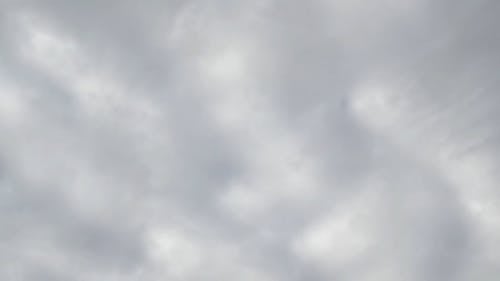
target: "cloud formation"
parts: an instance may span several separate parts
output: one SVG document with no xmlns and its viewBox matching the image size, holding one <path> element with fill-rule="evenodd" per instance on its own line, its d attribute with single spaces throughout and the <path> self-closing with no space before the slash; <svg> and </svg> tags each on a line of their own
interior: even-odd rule
<svg viewBox="0 0 500 281">
<path fill-rule="evenodd" d="M 92 1 L 0 1 L 0 273 L 1 280 L 265 280 L 364 280 L 488 280 L 500 274 L 499 131 L 496 120 L 500 119 L 497 70 L 500 57 L 495 28 L 500 7 L 494 1 L 356 0 L 283 1 L 279 0 L 237 1 Z"/>
</svg>

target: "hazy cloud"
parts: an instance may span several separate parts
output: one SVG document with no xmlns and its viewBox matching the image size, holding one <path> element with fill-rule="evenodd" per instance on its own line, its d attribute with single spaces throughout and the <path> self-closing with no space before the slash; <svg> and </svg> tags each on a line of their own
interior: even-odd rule
<svg viewBox="0 0 500 281">
<path fill-rule="evenodd" d="M 500 275 L 499 127 L 500 112 L 497 71 L 500 58 L 496 28 L 500 6 L 493 1 L 355 0 L 282 1 L 278 0 L 238 1 L 26 1 L 0 1 L 0 279 L 5 280 L 356 280 L 488 280 Z"/>
</svg>

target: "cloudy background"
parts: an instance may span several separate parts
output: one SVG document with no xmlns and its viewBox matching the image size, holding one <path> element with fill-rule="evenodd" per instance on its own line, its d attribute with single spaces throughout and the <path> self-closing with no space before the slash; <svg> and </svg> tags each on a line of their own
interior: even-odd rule
<svg viewBox="0 0 500 281">
<path fill-rule="evenodd" d="M 260 0 L 170 0 L 128 1 L 0 0 L 0 279 L 6 281 L 183 280 L 302 281 L 496 280 L 500 275 L 500 38 L 500 2 L 492 0 L 316 0 L 312 1 Z"/>
</svg>

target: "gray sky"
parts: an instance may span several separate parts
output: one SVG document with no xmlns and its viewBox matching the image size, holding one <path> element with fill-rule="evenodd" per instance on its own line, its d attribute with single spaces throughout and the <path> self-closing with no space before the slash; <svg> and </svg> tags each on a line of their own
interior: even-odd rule
<svg viewBox="0 0 500 281">
<path fill-rule="evenodd" d="M 1 0 L 0 13 L 0 279 L 8 281 L 188 280 L 241 281 L 391 281 L 496 280 L 500 274 L 500 97 L 499 93 L 500 39 L 498 35 L 499 1 L 425 0 L 243 0 L 127 1 Z"/>
</svg>

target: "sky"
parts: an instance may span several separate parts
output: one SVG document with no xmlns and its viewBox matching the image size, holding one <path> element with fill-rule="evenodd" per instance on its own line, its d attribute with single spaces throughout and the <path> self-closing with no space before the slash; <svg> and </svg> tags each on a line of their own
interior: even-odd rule
<svg viewBox="0 0 500 281">
<path fill-rule="evenodd" d="M 500 2 L 491 0 L 232 0 L 168 0 L 126 1 L 0 0 L 0 279 L 7 281 L 185 281 L 196 280 L 219 281 L 388 281 L 497 280 L 500 273 L 500 82 L 500 38 L 498 34 Z"/>
</svg>

